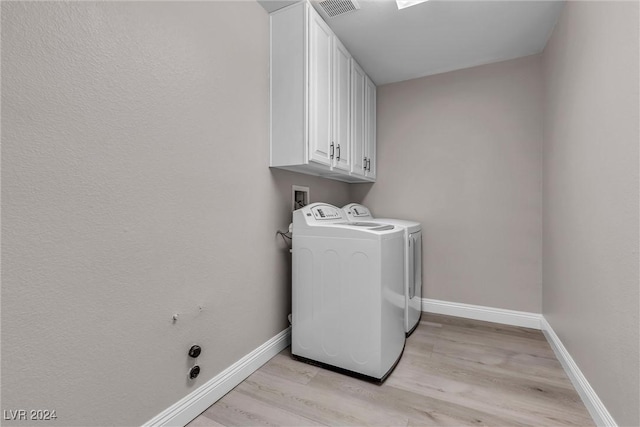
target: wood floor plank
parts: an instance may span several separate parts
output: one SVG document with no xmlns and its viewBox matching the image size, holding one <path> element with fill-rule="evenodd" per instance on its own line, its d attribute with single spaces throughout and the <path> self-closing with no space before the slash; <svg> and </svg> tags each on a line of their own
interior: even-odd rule
<svg viewBox="0 0 640 427">
<path fill-rule="evenodd" d="M 528 354 L 518 353 L 507 349 L 494 347 L 473 345 L 440 339 L 433 349 L 434 357 L 444 356 L 458 361 L 447 360 L 451 363 L 457 363 L 468 369 L 476 369 L 481 372 L 498 372 L 504 375 L 510 375 L 522 379 L 529 379 L 533 381 L 541 381 L 561 387 L 572 388 L 567 376 L 559 362 L 555 359 Z"/>
<path fill-rule="evenodd" d="M 414 369 L 405 370 L 399 369 L 387 380 L 388 385 L 434 399 L 455 403 L 480 412 L 491 413 L 517 424 L 536 425 L 554 425 L 563 424 L 572 425 L 569 421 L 574 418 L 574 413 L 553 400 L 539 398 L 532 389 L 528 389 L 524 386 L 500 383 L 495 384 L 491 379 L 483 378 L 457 370 L 452 370 L 444 366 L 440 366 L 436 369 L 432 369 L 425 373 L 418 372 Z M 586 425 L 580 416 L 580 423 Z"/>
<path fill-rule="evenodd" d="M 439 335 L 431 357 L 427 359 L 416 358 L 411 354 L 404 355 L 403 359 L 409 359 L 410 363 L 399 364 L 394 373 L 387 381 L 389 385 L 434 398 L 463 404 L 477 410 L 494 413 L 523 423 L 553 425 L 563 421 L 570 425 L 574 419 L 579 424 L 588 425 L 592 423 L 583 405 L 568 379 L 560 386 L 541 381 L 533 376 L 525 377 L 521 374 L 495 369 L 491 366 L 473 363 L 438 353 L 438 348 L 442 342 L 450 339 L 454 335 L 456 343 L 472 342 L 467 347 L 472 348 L 482 347 L 478 335 L 487 337 L 492 347 L 501 348 L 496 343 L 494 332 L 467 331 L 468 338 L 457 326 L 445 326 Z M 541 347 L 535 339 L 527 351 L 522 337 L 505 337 L 504 344 L 506 348 L 512 347 L 515 338 L 518 344 L 518 349 L 540 354 Z"/>
<path fill-rule="evenodd" d="M 289 347 L 273 358 L 261 368 L 262 372 L 282 377 L 301 384 L 307 384 L 317 373 L 322 368 L 302 362 L 298 361 L 292 359 L 290 347 Z"/>
<path fill-rule="evenodd" d="M 274 405 L 267 404 L 243 393 L 234 390 L 226 395 L 217 404 L 212 406 L 203 413 L 205 417 L 225 426 L 317 426 L 323 424 L 317 423 L 310 419 L 280 408 Z"/>
<path fill-rule="evenodd" d="M 448 340 L 465 344 L 491 347 L 502 348 L 519 353 L 528 354 L 555 359 L 555 354 L 547 342 L 536 338 L 532 339 L 527 337 L 511 334 L 503 334 L 499 331 L 495 331 L 483 329 L 475 329 L 471 330 L 462 326 L 452 325 L 447 325 L 436 331 L 430 330 L 425 330 L 424 334 L 431 335 L 434 339 L 443 338 Z"/>
<path fill-rule="evenodd" d="M 434 348 L 434 346 L 437 341 L 436 337 L 440 328 L 426 325 L 419 329 L 417 328 L 406 341 L 404 352 L 415 353 L 424 357 L 429 357 Z M 428 328 L 431 333 L 425 333 Z"/>
<path fill-rule="evenodd" d="M 365 425 L 396 426 L 406 426 L 408 419 L 407 415 L 400 417 L 378 412 L 373 402 L 363 402 L 351 399 L 345 399 L 334 391 L 326 391 L 313 385 L 315 378 L 305 385 L 283 380 L 275 376 L 258 371 L 237 387 L 238 391 L 245 393 L 258 399 L 289 411 L 295 411 L 305 417 L 327 425 L 349 425 L 360 426 Z"/>
<path fill-rule="evenodd" d="M 208 418 L 204 412 L 185 426 L 187 427 L 218 427 L 222 426 L 224 427 L 224 425 L 217 422 Z"/>
<path fill-rule="evenodd" d="M 471 409 L 453 403 L 432 398 L 393 387 L 386 384 L 379 385 L 363 381 L 355 381 L 338 373 L 327 371 L 321 371 L 313 380 L 313 386 L 340 394 L 343 398 L 352 400 L 356 399 L 374 402 L 377 410 L 387 414 L 398 414 L 398 416 L 408 416 L 411 423 L 426 426 L 492 425 L 517 425 L 495 415 Z"/>
<path fill-rule="evenodd" d="M 524 375 L 511 372 L 493 369 L 495 367 L 481 371 L 476 364 L 465 362 L 441 355 L 435 355 L 432 361 L 437 364 L 452 378 L 459 378 L 468 383 L 487 388 L 494 387 L 502 393 L 508 393 L 513 398 L 521 398 L 528 402 L 535 402 L 541 405 L 543 404 L 562 405 L 564 410 L 579 407 L 582 403 L 578 395 L 569 384 L 558 385 L 548 382 L 544 378 Z"/>
<path fill-rule="evenodd" d="M 594 423 L 543 335 L 540 331 L 438 315 L 423 315 L 420 325 L 407 340 L 402 358 L 392 373 L 382 385 L 367 382 L 291 359 L 290 348 L 281 352 L 191 423 L 189 427 L 202 427 L 210 425 L 306 425 L 455 426 L 479 425 L 496 426 L 590 426 Z"/>
<path fill-rule="evenodd" d="M 490 322 L 462 318 L 436 314 L 424 313 L 421 321 L 442 326 L 458 326 L 463 327 L 469 331 L 481 330 L 498 332 L 504 335 L 513 335 L 541 341 L 546 341 L 543 334 L 539 331 L 534 329 L 508 325 L 498 324 Z"/>
</svg>

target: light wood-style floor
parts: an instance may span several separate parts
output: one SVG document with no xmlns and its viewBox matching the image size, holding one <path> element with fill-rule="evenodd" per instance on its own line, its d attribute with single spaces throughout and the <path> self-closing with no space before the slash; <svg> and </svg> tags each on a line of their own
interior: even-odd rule
<svg viewBox="0 0 640 427">
<path fill-rule="evenodd" d="M 315 425 L 442 426 L 480 425 L 495 426 L 594 426 L 593 422 L 542 333 L 536 330 L 423 313 L 422 320 L 415 332 L 408 338 L 403 356 L 393 372 L 381 386 L 293 360 L 288 349 L 284 350 L 190 423 L 189 427 L 212 426 L 307 426 Z"/>
</svg>

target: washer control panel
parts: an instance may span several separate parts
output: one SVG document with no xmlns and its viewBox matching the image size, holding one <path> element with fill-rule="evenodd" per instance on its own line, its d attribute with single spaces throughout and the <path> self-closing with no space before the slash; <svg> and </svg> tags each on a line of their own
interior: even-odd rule
<svg viewBox="0 0 640 427">
<path fill-rule="evenodd" d="M 313 216 L 316 220 L 328 220 L 343 219 L 343 215 L 341 209 L 331 205 L 326 204 L 322 204 L 311 207 L 311 212 Z"/>
</svg>

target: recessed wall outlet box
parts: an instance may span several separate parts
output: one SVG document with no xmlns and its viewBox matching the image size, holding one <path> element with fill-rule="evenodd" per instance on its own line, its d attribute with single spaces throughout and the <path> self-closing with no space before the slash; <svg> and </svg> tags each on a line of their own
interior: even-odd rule
<svg viewBox="0 0 640 427">
<path fill-rule="evenodd" d="M 292 212 L 305 206 L 309 203 L 309 187 L 306 187 L 294 185 L 292 187 Z"/>
</svg>

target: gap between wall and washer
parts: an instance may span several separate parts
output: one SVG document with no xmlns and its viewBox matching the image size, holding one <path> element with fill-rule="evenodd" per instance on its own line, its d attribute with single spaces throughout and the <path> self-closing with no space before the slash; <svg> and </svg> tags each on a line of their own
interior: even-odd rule
<svg viewBox="0 0 640 427">
<path fill-rule="evenodd" d="M 548 322 L 541 314 L 422 298 L 422 311 L 426 313 L 439 314 L 541 330 L 597 426 L 618 426 Z M 231 390 L 273 357 L 290 345 L 291 328 L 288 327 L 242 358 L 191 393 L 144 424 L 143 427 L 184 426 Z"/>
</svg>

